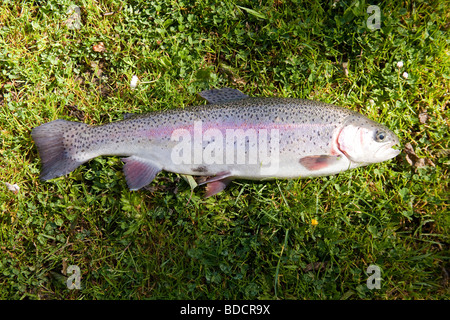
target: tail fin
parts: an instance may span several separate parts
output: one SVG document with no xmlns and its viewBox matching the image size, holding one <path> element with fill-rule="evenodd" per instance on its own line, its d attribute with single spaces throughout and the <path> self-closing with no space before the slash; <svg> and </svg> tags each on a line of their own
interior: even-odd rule
<svg viewBox="0 0 450 320">
<path fill-rule="evenodd" d="M 47 180 L 61 176 L 71 172 L 88 160 L 82 160 L 74 158 L 69 152 L 67 143 L 65 141 L 64 133 L 68 132 L 70 129 L 79 128 L 79 130 L 86 130 L 87 125 L 83 123 L 73 122 L 59 119 L 49 122 L 33 129 L 31 133 L 33 140 L 35 141 L 42 164 L 42 169 L 40 179 Z"/>
</svg>

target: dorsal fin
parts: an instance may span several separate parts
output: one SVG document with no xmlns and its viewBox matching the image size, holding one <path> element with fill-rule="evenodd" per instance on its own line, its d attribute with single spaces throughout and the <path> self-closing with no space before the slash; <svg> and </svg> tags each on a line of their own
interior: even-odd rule
<svg viewBox="0 0 450 320">
<path fill-rule="evenodd" d="M 123 120 L 126 120 L 131 118 L 137 115 L 136 113 L 123 113 Z"/>
<path fill-rule="evenodd" d="M 199 95 L 205 99 L 210 103 L 213 104 L 227 102 L 235 100 L 244 99 L 249 97 L 238 90 L 231 88 L 223 88 L 221 89 L 216 89 L 206 90 L 199 93 Z"/>
</svg>

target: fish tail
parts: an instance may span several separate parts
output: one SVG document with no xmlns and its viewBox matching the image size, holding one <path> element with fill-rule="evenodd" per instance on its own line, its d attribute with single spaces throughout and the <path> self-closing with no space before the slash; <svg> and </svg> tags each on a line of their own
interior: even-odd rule
<svg viewBox="0 0 450 320">
<path fill-rule="evenodd" d="M 33 129 L 31 133 L 32 137 L 35 142 L 42 164 L 42 170 L 40 176 L 40 180 L 47 180 L 61 176 L 70 173 L 83 163 L 89 160 L 78 157 L 74 157 L 68 149 L 70 142 L 65 141 L 65 133 L 74 130 L 86 130 L 88 125 L 81 123 L 68 121 L 59 119 L 44 124 Z"/>
</svg>

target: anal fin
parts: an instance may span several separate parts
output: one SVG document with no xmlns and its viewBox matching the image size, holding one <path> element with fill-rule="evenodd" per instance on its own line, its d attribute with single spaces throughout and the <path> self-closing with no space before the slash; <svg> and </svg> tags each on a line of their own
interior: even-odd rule
<svg viewBox="0 0 450 320">
<path fill-rule="evenodd" d="M 150 183 L 161 170 L 161 168 L 157 166 L 153 163 L 145 159 L 134 156 L 126 158 L 122 158 L 122 161 L 125 163 L 123 169 L 126 178 L 127 184 L 130 190 L 137 190 L 146 186 Z"/>
</svg>

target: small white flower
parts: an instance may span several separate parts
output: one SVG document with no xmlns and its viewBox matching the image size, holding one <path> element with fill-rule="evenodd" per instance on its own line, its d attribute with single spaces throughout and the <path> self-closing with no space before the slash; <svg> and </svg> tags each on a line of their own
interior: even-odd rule
<svg viewBox="0 0 450 320">
<path fill-rule="evenodd" d="M 399 69 L 403 67 L 403 61 L 399 61 L 398 63 L 397 61 L 397 68 L 399 68 Z"/>
<path fill-rule="evenodd" d="M 370 99 L 369 102 L 371 106 L 375 105 L 375 101 L 372 99 Z"/>
<path fill-rule="evenodd" d="M 137 87 L 137 82 L 138 84 L 139 78 L 135 75 L 134 74 L 131 80 L 130 86 L 133 90 L 134 89 Z"/>
<path fill-rule="evenodd" d="M 403 78 L 407 79 L 409 75 L 408 74 L 407 72 L 403 72 L 402 77 L 403 75 Z"/>
</svg>

